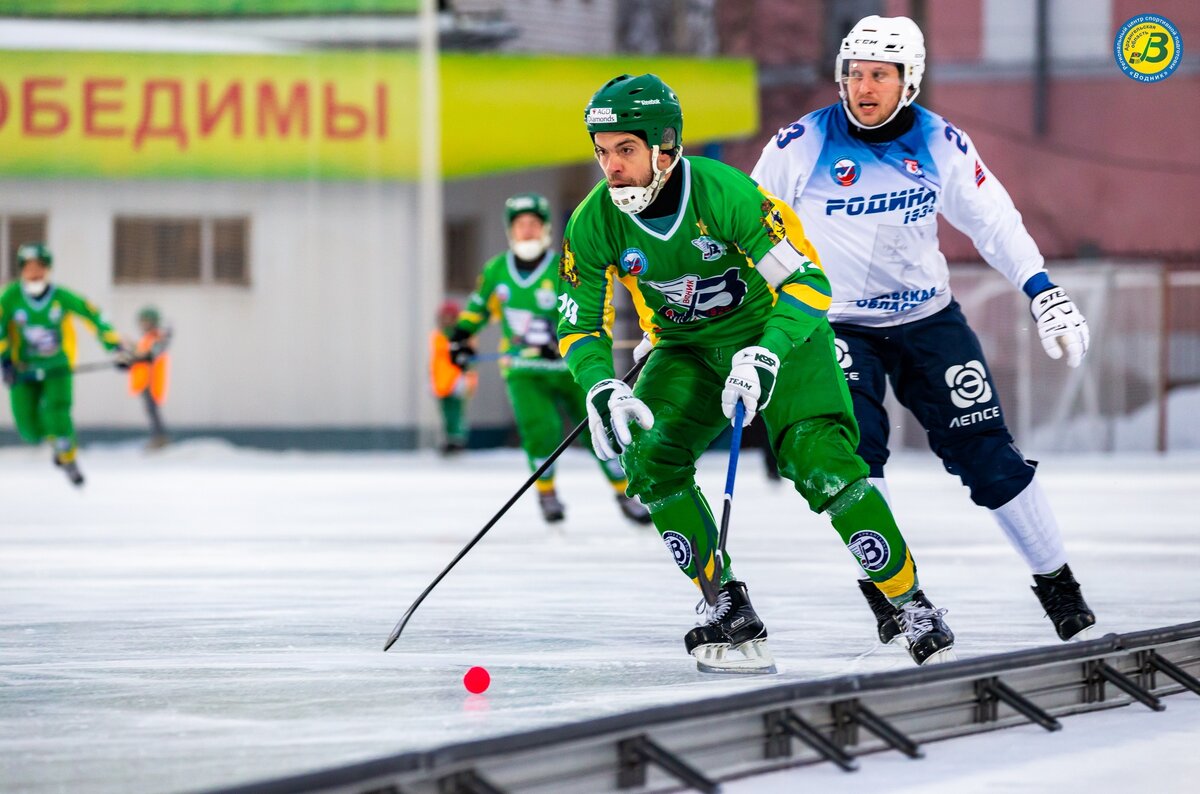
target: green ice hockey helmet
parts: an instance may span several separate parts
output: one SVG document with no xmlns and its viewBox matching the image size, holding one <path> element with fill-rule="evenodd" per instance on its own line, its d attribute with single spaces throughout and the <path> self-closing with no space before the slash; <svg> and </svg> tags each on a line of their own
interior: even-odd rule
<svg viewBox="0 0 1200 794">
<path fill-rule="evenodd" d="M 659 146 L 661 152 L 670 153 L 681 143 L 683 122 L 681 106 L 676 93 L 653 73 L 634 76 L 623 74 L 608 81 L 592 97 L 585 110 L 585 120 L 588 132 L 592 135 L 601 132 L 626 131 L 643 134 L 648 146 Z"/>
<path fill-rule="evenodd" d="M 29 242 L 21 244 L 17 249 L 16 254 L 16 268 L 20 269 L 26 261 L 35 259 L 41 261 L 44 266 L 48 267 L 52 266 L 53 257 L 47 246 L 42 242 Z"/>
<path fill-rule="evenodd" d="M 539 217 L 543 223 L 550 223 L 550 206 L 546 197 L 535 193 L 521 193 L 508 198 L 505 203 L 505 221 L 506 227 L 510 227 L 517 216 L 524 213 L 532 213 Z"/>
</svg>

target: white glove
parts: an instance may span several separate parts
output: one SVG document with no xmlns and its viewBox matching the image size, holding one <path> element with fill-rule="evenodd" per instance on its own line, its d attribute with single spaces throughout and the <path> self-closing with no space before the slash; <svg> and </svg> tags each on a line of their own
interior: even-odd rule
<svg viewBox="0 0 1200 794">
<path fill-rule="evenodd" d="M 646 404 L 634 396 L 628 384 L 616 379 L 608 379 L 598 383 L 589 390 L 586 399 L 590 434 L 595 455 L 602 460 L 614 460 L 633 441 L 629 425 L 634 422 L 644 429 L 652 429 L 654 421 L 652 413 Z"/>
<path fill-rule="evenodd" d="M 762 346 L 751 346 L 738 351 L 733 358 L 731 370 L 721 395 L 723 413 L 728 418 L 733 419 L 737 402 L 742 402 L 745 408 L 743 427 L 749 425 L 757 413 L 767 407 L 778 375 L 779 363 L 776 355 Z"/>
<path fill-rule="evenodd" d="M 1031 312 L 1036 321 L 1038 333 L 1045 351 L 1052 359 L 1059 360 L 1065 348 L 1069 367 L 1078 367 L 1086 354 L 1089 342 L 1089 332 L 1085 318 L 1061 287 L 1052 287 L 1035 295 L 1031 303 Z"/>
<path fill-rule="evenodd" d="M 632 352 L 634 365 L 638 364 L 649 354 L 653 347 L 653 342 L 648 334 L 644 334 L 642 339 Z"/>
</svg>

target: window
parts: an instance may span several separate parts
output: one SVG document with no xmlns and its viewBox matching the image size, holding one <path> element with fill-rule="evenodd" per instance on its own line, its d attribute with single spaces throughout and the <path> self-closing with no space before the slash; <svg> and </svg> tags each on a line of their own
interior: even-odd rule
<svg viewBox="0 0 1200 794">
<path fill-rule="evenodd" d="M 445 286 L 446 292 L 469 292 L 474 289 L 483 264 L 479 254 L 478 220 L 474 218 L 447 221 L 445 229 L 445 253 L 446 259 Z"/>
<path fill-rule="evenodd" d="M 248 220 L 243 218 L 120 216 L 115 219 L 113 244 L 114 282 L 118 284 L 155 283 L 208 284 L 214 283 L 243 285 L 248 284 Z"/>
<path fill-rule="evenodd" d="M 21 244 L 31 242 L 46 242 L 46 230 L 47 220 L 45 215 L 9 215 L 0 217 L 0 280 L 6 281 L 17 278 L 16 265 L 16 250 Z"/>
</svg>

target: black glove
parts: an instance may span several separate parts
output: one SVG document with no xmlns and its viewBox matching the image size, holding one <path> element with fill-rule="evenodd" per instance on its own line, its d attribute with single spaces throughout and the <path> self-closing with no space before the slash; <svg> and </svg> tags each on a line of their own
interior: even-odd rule
<svg viewBox="0 0 1200 794">
<path fill-rule="evenodd" d="M 4 385 L 11 388 L 16 383 L 17 377 L 16 369 L 10 359 L 0 359 L 0 371 L 2 371 L 2 377 Z"/>
<path fill-rule="evenodd" d="M 470 335 L 463 331 L 459 330 L 450 337 L 449 355 L 451 362 L 459 368 L 467 368 L 477 353 L 470 343 Z"/>
<path fill-rule="evenodd" d="M 135 361 L 135 357 L 134 353 L 126 348 L 119 348 L 116 352 L 114 359 L 114 365 L 119 369 L 124 370 L 128 370 Z"/>
</svg>

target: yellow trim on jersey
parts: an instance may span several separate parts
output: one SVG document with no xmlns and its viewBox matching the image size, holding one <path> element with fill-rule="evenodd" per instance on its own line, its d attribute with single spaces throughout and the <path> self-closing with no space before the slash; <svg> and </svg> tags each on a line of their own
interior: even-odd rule
<svg viewBox="0 0 1200 794">
<path fill-rule="evenodd" d="M 603 306 L 602 319 L 602 328 L 605 335 L 611 339 L 612 337 L 612 332 L 615 322 L 616 312 L 613 303 L 614 278 L 617 271 L 616 265 L 609 265 L 605 270 L 606 288 Z"/>
<path fill-rule="evenodd" d="M 823 270 L 818 254 L 806 235 L 802 222 L 791 206 L 778 198 L 759 185 L 759 191 L 771 202 L 773 209 L 777 211 L 782 225 L 782 229 L 776 228 L 776 233 L 781 231 L 795 249 L 809 259 L 814 265 Z"/>
<path fill-rule="evenodd" d="M 902 568 L 897 574 L 882 582 L 874 582 L 880 591 L 889 598 L 896 598 L 903 595 L 913 589 L 915 582 L 915 567 L 910 553 L 906 550 L 906 559 Z"/>
<path fill-rule="evenodd" d="M 590 338 L 599 339 L 601 335 L 597 330 L 597 332 L 569 334 L 559 339 L 559 349 L 561 358 L 566 358 L 570 349 L 577 343 Z"/>
<path fill-rule="evenodd" d="M 831 297 L 820 292 L 807 284 L 799 283 L 793 283 L 783 285 L 782 291 L 786 294 L 806 305 L 822 312 L 827 312 L 831 304 Z"/>
<path fill-rule="evenodd" d="M 485 318 L 483 315 L 473 311 L 467 310 L 462 310 L 459 315 L 456 322 L 460 322 L 465 321 L 469 323 L 475 324 L 484 322 Z"/>
<path fill-rule="evenodd" d="M 618 278 L 621 284 L 627 289 L 638 317 L 639 326 L 643 332 L 649 335 L 652 343 L 657 343 L 657 337 L 653 323 L 653 311 L 647 304 L 638 286 L 636 277 L 626 274 Z"/>
<path fill-rule="evenodd" d="M 64 316 L 61 324 L 62 332 L 62 349 L 68 361 L 68 366 L 73 368 L 76 360 L 77 348 L 77 337 L 72 317 L 70 314 Z"/>
</svg>

